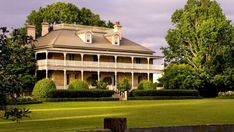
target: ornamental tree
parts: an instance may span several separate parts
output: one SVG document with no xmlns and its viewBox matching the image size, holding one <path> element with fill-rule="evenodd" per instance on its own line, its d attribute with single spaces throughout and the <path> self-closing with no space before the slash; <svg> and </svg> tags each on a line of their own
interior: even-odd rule
<svg viewBox="0 0 234 132">
<path fill-rule="evenodd" d="M 216 75 L 223 76 L 224 74 L 226 80 L 233 80 L 234 78 L 227 75 L 227 69 L 233 69 L 234 63 L 234 50 L 233 46 L 234 42 L 234 28 L 231 22 L 226 17 L 223 13 L 219 5 L 216 1 L 206 0 L 188 0 L 186 5 L 181 9 L 176 10 L 171 18 L 174 28 L 169 29 L 166 38 L 169 47 L 163 47 L 162 50 L 165 56 L 165 60 L 167 64 L 174 62 L 190 65 L 199 75 L 202 82 L 199 88 L 212 88 L 216 89 L 221 84 L 214 83 L 214 79 Z M 227 85 L 225 87 L 233 88 L 233 85 L 228 85 L 231 83 L 226 83 Z M 218 80 L 222 77 L 216 77 Z M 230 77 L 228 79 L 226 77 Z"/>
</svg>

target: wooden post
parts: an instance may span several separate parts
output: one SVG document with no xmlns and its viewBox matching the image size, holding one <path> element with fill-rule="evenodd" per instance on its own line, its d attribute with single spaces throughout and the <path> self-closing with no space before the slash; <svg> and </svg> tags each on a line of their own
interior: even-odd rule
<svg viewBox="0 0 234 132">
<path fill-rule="evenodd" d="M 127 132 L 127 119 L 125 118 L 104 118 L 104 129 L 109 129 L 113 132 Z"/>
</svg>

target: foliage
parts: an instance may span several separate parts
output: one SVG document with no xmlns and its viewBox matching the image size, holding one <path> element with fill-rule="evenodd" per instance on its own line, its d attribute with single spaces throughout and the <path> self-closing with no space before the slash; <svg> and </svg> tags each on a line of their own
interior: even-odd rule
<svg viewBox="0 0 234 132">
<path fill-rule="evenodd" d="M 190 65 L 184 64 L 170 64 L 164 71 L 164 76 L 158 80 L 163 84 L 164 88 L 169 89 L 198 89 L 200 85 L 202 82 L 199 77 L 198 75 Z"/>
<path fill-rule="evenodd" d="M 183 9 L 176 10 L 171 18 L 175 28 L 169 29 L 166 38 L 169 47 L 161 48 L 165 56 L 165 62 L 168 64 L 172 62 L 183 64 L 187 64 L 191 66 L 197 74 L 202 81 L 198 86 L 200 91 L 214 92 L 214 93 L 225 88 L 233 89 L 233 83 L 234 79 L 232 75 L 230 75 L 229 70 L 233 71 L 234 61 L 234 28 L 230 21 L 226 19 L 225 15 L 222 12 L 222 10 L 217 2 L 218 1 L 204 0 L 188 0 L 186 4 Z"/>
<path fill-rule="evenodd" d="M 11 98 L 7 99 L 7 105 L 15 105 L 30 104 L 35 104 L 42 103 L 42 101 L 40 101 L 37 99 L 30 96 L 22 96 L 24 97 L 20 97 L 15 100 Z"/>
<path fill-rule="evenodd" d="M 33 10 L 27 17 L 27 22 L 36 26 L 36 35 L 38 38 L 41 34 L 41 23 L 46 19 L 49 23 L 53 24 L 54 23 L 62 23 L 60 22 L 72 24 L 75 23 L 85 25 L 97 26 L 106 27 L 113 27 L 113 23 L 112 23 L 109 21 L 107 22 L 103 20 L 101 20 L 99 15 L 93 13 L 90 9 L 84 8 L 79 9 L 77 6 L 71 3 L 70 3 L 56 2 L 58 3 L 54 3 L 45 7 L 41 7 L 37 10 Z"/>
<path fill-rule="evenodd" d="M 107 88 L 108 84 L 109 83 L 102 81 L 98 81 L 96 87 L 96 89 L 108 89 L 108 86 Z"/>
<path fill-rule="evenodd" d="M 163 87 L 163 84 L 160 82 L 154 82 L 153 84 L 155 89 L 158 87 Z"/>
<path fill-rule="evenodd" d="M 19 122 L 21 118 L 22 119 L 23 117 L 27 117 L 29 118 L 31 117 L 27 114 L 29 114 L 32 112 L 30 110 L 25 108 L 21 109 L 17 108 L 11 108 L 9 109 L 8 109 L 5 111 L 4 118 L 9 119 L 11 119 L 13 121 Z"/>
<path fill-rule="evenodd" d="M 144 80 L 140 82 L 138 86 L 138 89 L 141 90 L 151 90 L 155 88 L 152 82 L 147 80 Z"/>
<path fill-rule="evenodd" d="M 99 90 L 93 89 L 95 90 L 57 90 L 51 91 L 47 94 L 47 98 L 81 98 L 85 97 L 83 98 L 88 98 L 93 97 L 91 98 L 107 97 L 111 97 L 114 93 L 114 91 L 110 90 Z"/>
<path fill-rule="evenodd" d="M 187 90 L 175 89 L 171 90 L 166 89 L 162 90 L 135 90 L 131 91 L 131 94 L 133 97 L 138 96 L 199 96 L 199 92 L 196 90 Z"/>
<path fill-rule="evenodd" d="M 76 80 L 74 81 L 69 85 L 68 90 L 85 90 L 89 89 L 88 83 L 84 81 L 80 80 Z"/>
<path fill-rule="evenodd" d="M 228 91 L 224 92 L 219 92 L 218 96 L 221 97 L 234 97 L 234 91 Z"/>
<path fill-rule="evenodd" d="M 56 90 L 56 88 L 55 84 L 51 79 L 45 78 L 41 80 L 40 80 L 35 84 L 32 94 L 35 98 L 46 98 L 48 93 L 51 91 Z"/>
<path fill-rule="evenodd" d="M 117 88 L 119 91 L 121 95 L 124 91 L 129 91 L 130 89 L 131 88 L 129 83 L 127 79 L 125 79 L 121 82 L 118 82 L 117 84 Z"/>
<path fill-rule="evenodd" d="M 22 34 L 21 35 L 22 31 L 15 30 L 11 33 L 11 37 L 7 39 L 7 29 L 5 28 L 0 28 L 1 34 L 0 32 L 1 52 L 0 56 L 1 62 L 0 67 L 0 82 L 1 86 L 0 90 L 5 92 L 5 94 L 9 95 L 13 98 L 16 98 L 20 96 L 23 91 L 29 91 L 33 87 L 35 80 L 35 70 L 36 66 L 34 55 L 35 54 L 34 50 L 34 46 L 32 40 L 29 36 Z"/>
<path fill-rule="evenodd" d="M 112 83 L 112 78 L 110 77 L 105 77 L 103 80 L 103 82 L 107 83 L 109 85 L 113 84 Z"/>
</svg>

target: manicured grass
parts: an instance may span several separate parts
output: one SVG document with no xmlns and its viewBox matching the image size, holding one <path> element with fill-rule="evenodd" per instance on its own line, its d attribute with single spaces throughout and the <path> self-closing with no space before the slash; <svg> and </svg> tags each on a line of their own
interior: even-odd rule
<svg viewBox="0 0 234 132">
<path fill-rule="evenodd" d="M 230 99 L 195 99 L 191 100 L 151 100 L 123 101 L 94 102 L 66 102 L 48 103 L 20 106 L 18 107 L 26 107 L 32 109 L 31 119 L 24 118 L 20 123 L 15 123 L 9 120 L 4 120 L 0 119 L 0 131 L 18 132 L 22 131 L 45 132 L 54 131 L 58 132 L 67 131 L 72 131 L 88 129 L 103 128 L 103 121 L 104 117 L 127 117 L 128 121 L 128 127 L 146 127 L 176 125 L 184 125 L 207 124 L 229 124 L 234 123 L 234 100 Z"/>
</svg>

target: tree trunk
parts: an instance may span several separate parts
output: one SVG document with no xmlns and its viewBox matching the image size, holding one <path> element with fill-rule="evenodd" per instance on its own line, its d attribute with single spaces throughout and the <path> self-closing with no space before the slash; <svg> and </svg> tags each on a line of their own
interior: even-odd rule
<svg viewBox="0 0 234 132">
<path fill-rule="evenodd" d="M 127 132 L 127 119 L 125 118 L 104 118 L 104 129 L 109 129 L 113 132 Z"/>
</svg>

